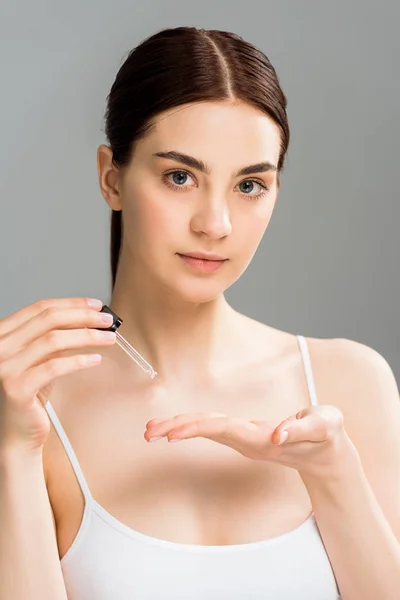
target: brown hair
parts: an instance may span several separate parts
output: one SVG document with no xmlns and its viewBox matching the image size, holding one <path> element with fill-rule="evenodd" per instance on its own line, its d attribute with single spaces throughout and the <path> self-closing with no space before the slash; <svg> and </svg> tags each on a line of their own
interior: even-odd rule
<svg viewBox="0 0 400 600">
<path fill-rule="evenodd" d="M 113 163 L 120 168 L 129 165 L 135 142 L 145 135 L 157 114 L 183 104 L 202 101 L 218 101 L 226 99 L 235 99 L 251 104 L 271 117 L 279 128 L 281 136 L 281 149 L 278 164 L 278 177 L 282 170 L 289 143 L 290 134 L 286 110 L 287 102 L 274 68 L 264 53 L 234 33 L 216 30 L 206 30 L 193 27 L 178 27 L 160 31 L 145 40 L 130 52 L 118 72 L 107 99 L 105 119 L 105 133 L 113 155 Z M 115 283 L 122 238 L 122 211 L 111 211 L 111 264 L 112 288 Z"/>
</svg>

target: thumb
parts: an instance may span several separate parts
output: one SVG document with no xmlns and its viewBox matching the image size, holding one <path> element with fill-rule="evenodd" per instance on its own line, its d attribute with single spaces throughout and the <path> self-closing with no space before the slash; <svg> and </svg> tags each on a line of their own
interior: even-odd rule
<svg viewBox="0 0 400 600">
<path fill-rule="evenodd" d="M 305 409 L 296 414 L 296 419 L 292 419 L 288 422 L 283 422 L 277 429 L 279 430 L 277 437 L 279 438 L 285 430 L 287 433 L 287 439 L 281 443 L 286 443 L 302 441 L 323 442 L 331 438 L 343 425 L 343 415 L 340 410 L 333 406 L 326 405 L 322 406 L 312 406 Z"/>
<path fill-rule="evenodd" d="M 318 410 L 314 410 L 315 407 L 308 407 L 285 420 L 279 425 L 274 433 L 274 438 L 277 444 L 289 443 L 302 441 L 321 442 L 327 440 L 328 434 L 327 425 L 325 419 L 321 415 Z"/>
</svg>

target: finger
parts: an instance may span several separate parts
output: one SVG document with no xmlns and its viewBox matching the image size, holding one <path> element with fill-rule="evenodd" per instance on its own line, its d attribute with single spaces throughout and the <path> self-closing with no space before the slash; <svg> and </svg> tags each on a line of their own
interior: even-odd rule
<svg viewBox="0 0 400 600">
<path fill-rule="evenodd" d="M 302 418 L 292 420 L 285 425 L 281 424 L 277 429 L 274 439 L 281 438 L 282 433 L 286 431 L 288 435 L 283 444 L 301 441 L 324 442 L 332 438 L 338 430 L 342 428 L 343 424 L 343 415 L 340 410 L 333 406 L 323 405 L 325 406 L 312 407 L 312 410 L 307 410 L 306 415 Z"/>
<path fill-rule="evenodd" d="M 225 415 L 189 421 L 184 424 L 174 427 L 169 424 L 165 428 L 165 424 L 161 424 L 160 430 L 155 430 L 154 439 L 161 437 L 167 436 L 169 442 L 202 437 L 227 446 L 250 458 L 259 459 L 263 456 L 266 446 L 269 442 L 269 437 L 263 429 L 248 421 L 230 418 Z"/>
<path fill-rule="evenodd" d="M 282 421 L 272 434 L 271 439 L 274 444 L 279 444 L 286 440 L 280 437 L 282 433 L 288 429 L 288 425 L 293 421 L 295 421 L 306 416 L 308 409 L 302 409 L 295 414 L 288 417 Z"/>
<path fill-rule="evenodd" d="M 200 420 L 192 421 L 174 428 L 167 434 L 168 440 L 197 438 L 201 437 L 207 439 L 226 445 L 241 452 L 245 446 L 253 445 L 260 442 L 259 438 L 259 428 L 255 425 L 248 422 L 223 416 Z"/>
<path fill-rule="evenodd" d="M 83 308 L 73 309 L 54 307 L 47 308 L 42 312 L 36 315 L 16 329 L 3 336 L 0 340 L 0 362 L 4 362 L 32 342 L 50 332 L 60 329 L 108 327 L 112 324 L 112 316 L 92 309 L 87 306 Z"/>
<path fill-rule="evenodd" d="M 70 350 L 101 346 L 106 346 L 114 344 L 116 340 L 116 336 L 115 332 L 97 330 L 98 329 L 84 329 L 75 330 L 53 330 L 28 345 L 10 359 L 2 363 L 0 367 L 1 375 L 2 380 L 11 377 L 17 377 L 29 368 L 37 365 L 46 360 L 58 357 L 60 352 Z"/>
<path fill-rule="evenodd" d="M 184 426 L 187 423 L 220 417 L 225 417 L 225 415 L 221 413 L 186 413 L 172 417 L 151 419 L 146 425 L 145 439 L 149 440 L 155 437 L 164 437 L 167 433 L 173 429 Z"/>
<path fill-rule="evenodd" d="M 29 305 L 10 315 L 0 320 L 0 337 L 18 328 L 22 325 L 48 308 L 52 308 L 56 307 L 63 308 L 87 308 L 89 307 L 95 310 L 100 310 L 102 307 L 102 301 L 98 299 L 76 297 L 72 298 L 57 298 L 41 300 Z"/>
</svg>

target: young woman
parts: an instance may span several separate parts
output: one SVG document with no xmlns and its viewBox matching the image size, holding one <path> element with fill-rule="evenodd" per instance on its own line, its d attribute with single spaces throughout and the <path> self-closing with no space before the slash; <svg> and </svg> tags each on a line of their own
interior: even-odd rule
<svg viewBox="0 0 400 600">
<path fill-rule="evenodd" d="M 98 147 L 97 162 L 101 192 L 112 211 L 111 252 L 113 290 L 108 304 L 124 321 L 120 331 L 159 373 L 152 380 L 115 345 L 115 333 L 107 332 L 100 301 L 77 298 L 42 300 L 0 321 L 1 441 L 0 520 L 0 597 L 15 600 L 241 599 L 252 598 L 327 600 L 395 600 L 400 586 L 400 408 L 395 378 L 385 359 L 371 348 L 351 340 L 306 338 L 255 321 L 229 307 L 223 293 L 246 270 L 268 225 L 276 203 L 289 137 L 285 98 L 273 66 L 262 52 L 232 33 L 181 27 L 158 32 L 132 51 L 121 66 L 108 98 L 105 130 L 109 144 Z"/>
</svg>

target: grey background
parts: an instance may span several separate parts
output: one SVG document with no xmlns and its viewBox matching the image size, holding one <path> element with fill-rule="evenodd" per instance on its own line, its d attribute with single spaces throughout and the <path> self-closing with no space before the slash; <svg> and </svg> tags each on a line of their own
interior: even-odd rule
<svg viewBox="0 0 400 600">
<path fill-rule="evenodd" d="M 209 1 L 196 2 L 187 0 L 139 2 L 124 0 L 59 1 L 1 0 L 0 11 L 1 109 L 0 179 L 1 193 L 0 247 L 0 318 L 42 297 L 87 295 L 109 300 L 109 211 L 99 191 L 96 167 L 96 147 L 105 141 L 102 129 L 106 95 L 127 52 L 147 36 L 164 27 L 189 25 L 234 31 L 260 47 L 275 65 L 287 99 L 292 138 L 277 207 L 261 246 L 249 269 L 226 295 L 236 308 L 275 327 L 313 337 L 347 337 L 370 345 L 383 354 L 400 380 L 400 329 L 397 312 L 400 303 L 398 226 L 400 217 L 399 191 L 400 118 L 399 36 L 400 4 L 397 0 L 380 2 L 358 1 Z"/>
</svg>

